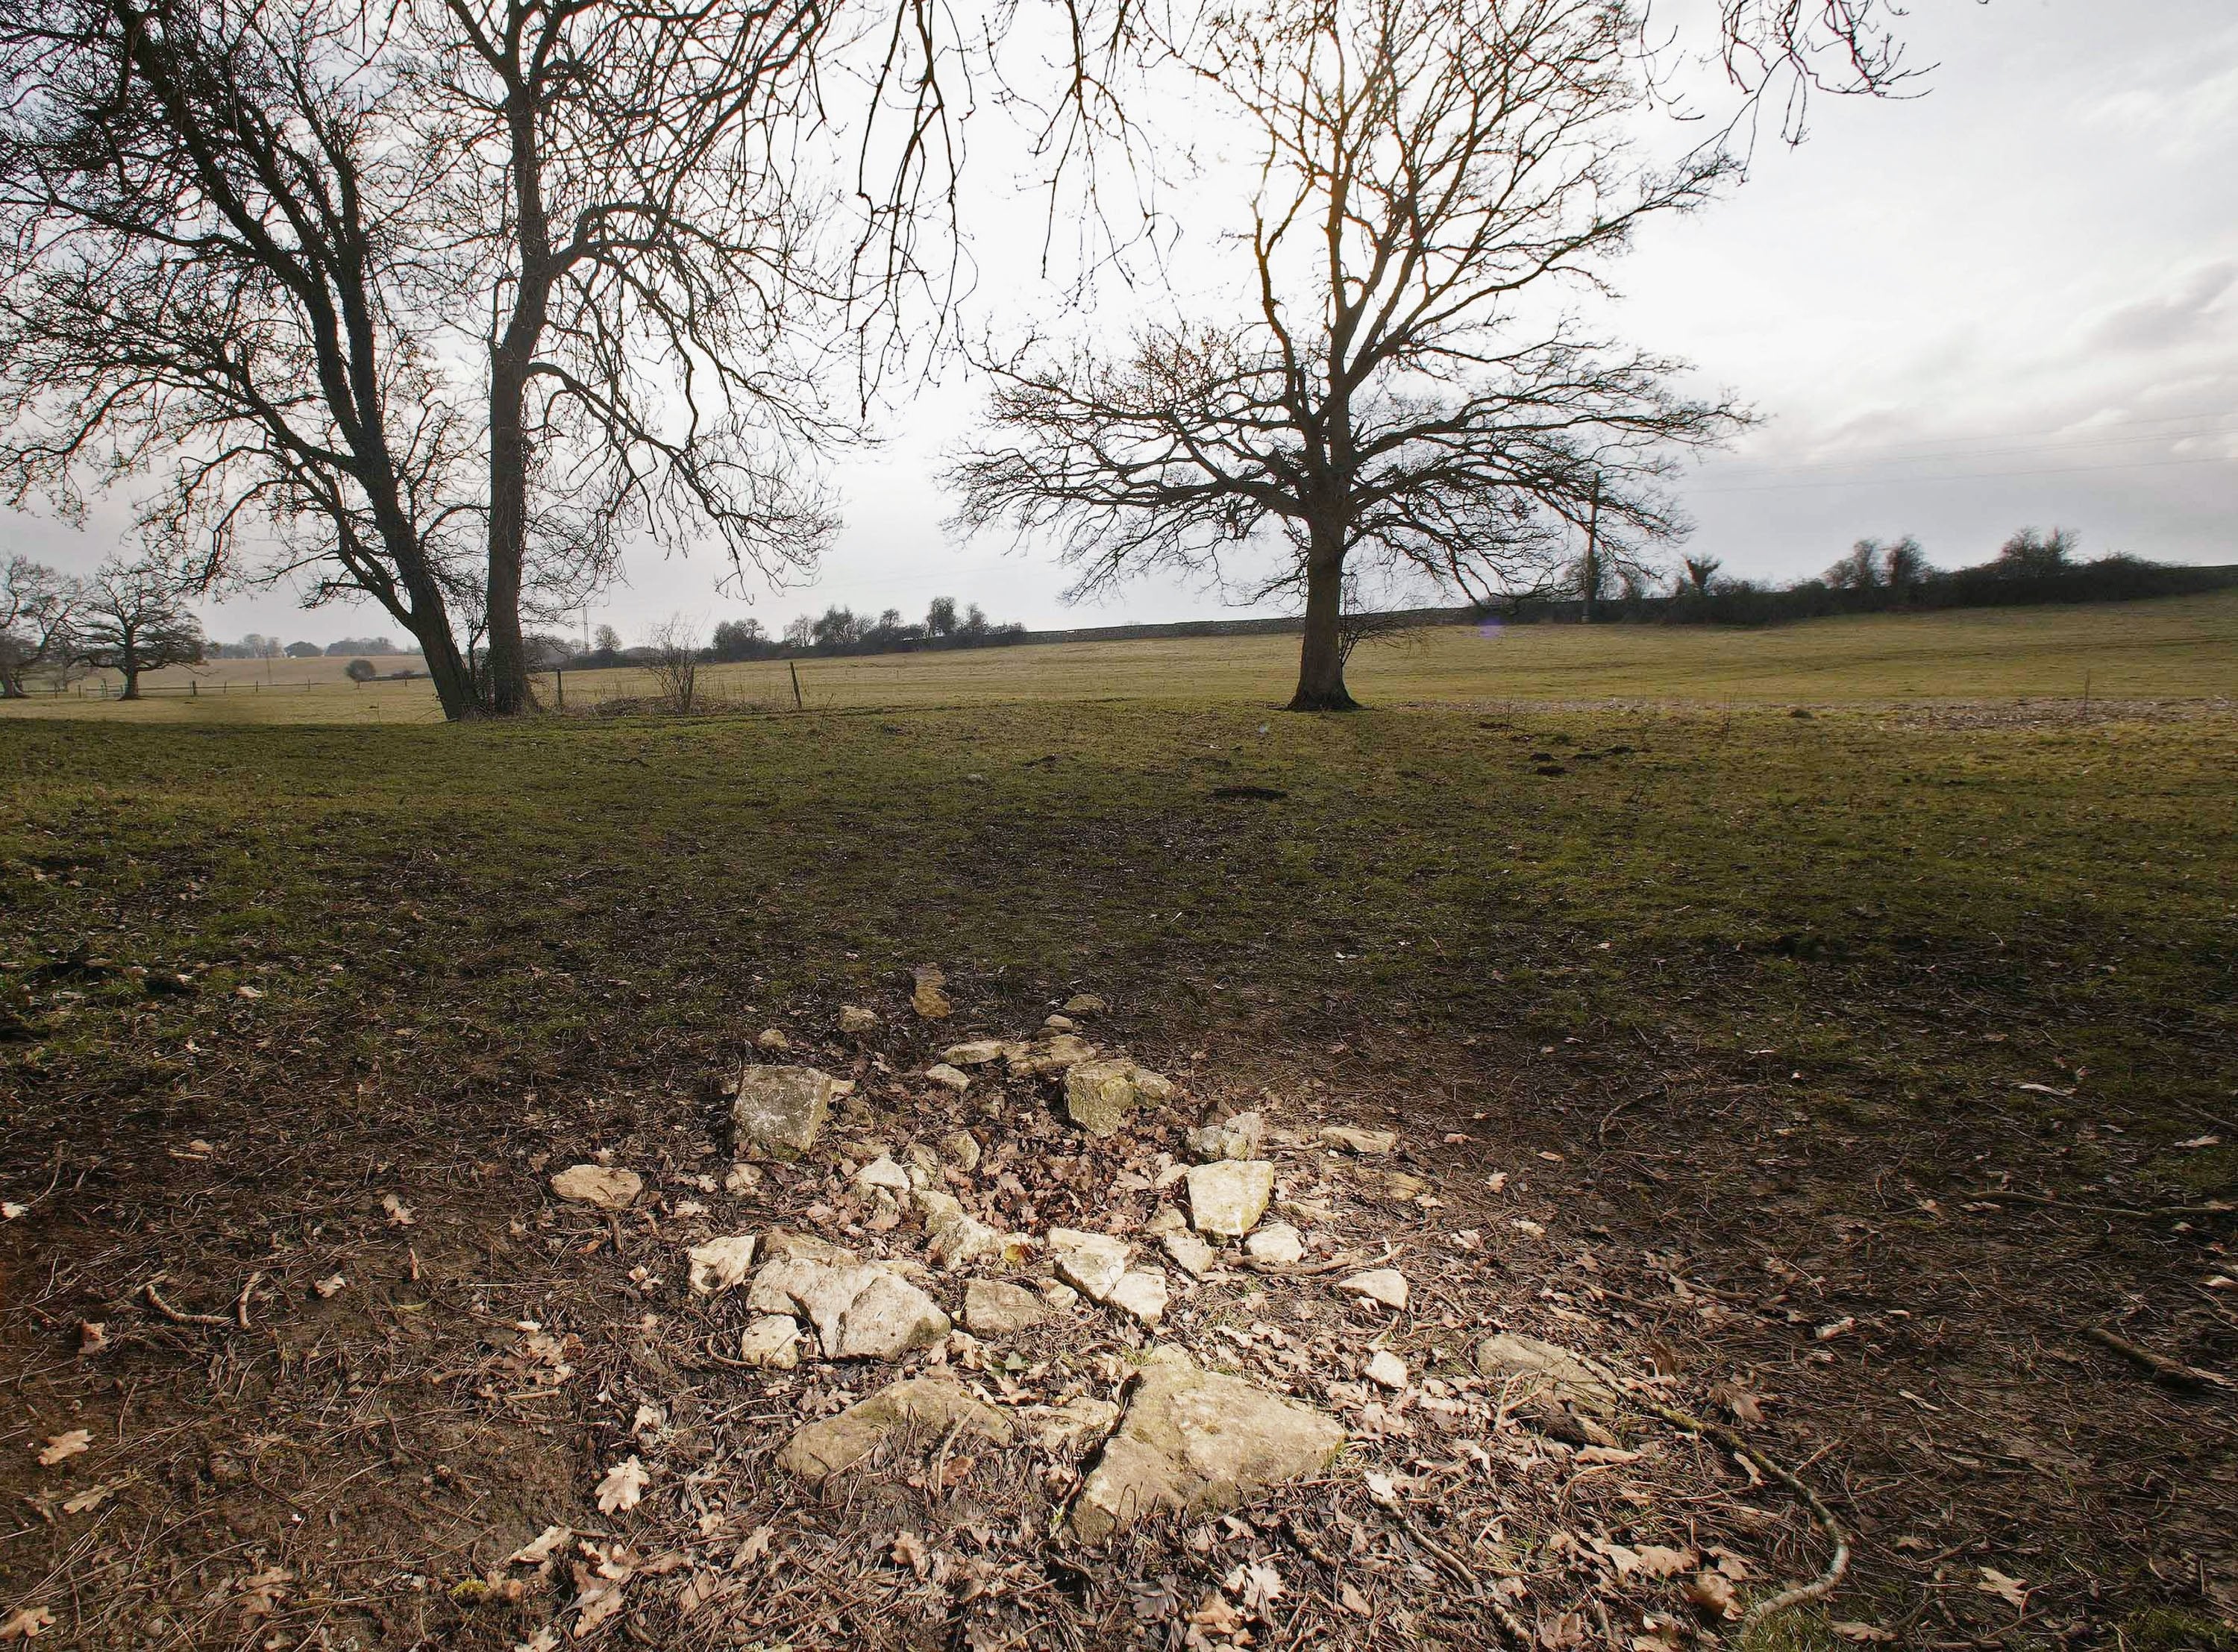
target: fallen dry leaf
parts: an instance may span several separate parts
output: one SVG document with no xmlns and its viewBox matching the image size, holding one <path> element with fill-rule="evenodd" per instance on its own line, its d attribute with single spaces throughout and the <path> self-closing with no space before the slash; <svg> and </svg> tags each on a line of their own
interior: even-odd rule
<svg viewBox="0 0 2238 1652">
<path fill-rule="evenodd" d="M 122 1482 L 104 1483 L 85 1490 L 65 1500 L 62 1505 L 63 1513 L 71 1515 L 82 1514 L 96 1507 L 112 1495 Z"/>
<path fill-rule="evenodd" d="M 1894 1642 L 1897 1637 L 1894 1632 L 1875 1625 L 1857 1621 L 1835 1621 L 1829 1626 L 1836 1635 L 1850 1641 L 1861 1643 Z"/>
<path fill-rule="evenodd" d="M 775 1530 L 770 1526 L 765 1525 L 757 1528 L 743 1541 L 732 1557 L 730 1565 L 732 1569 L 737 1569 L 754 1561 L 766 1558 L 770 1554 Z"/>
<path fill-rule="evenodd" d="M 242 1609 L 244 1617 L 267 1616 L 273 1614 L 295 1576 L 286 1569 L 275 1567 L 259 1572 L 242 1580 L 241 1584 Z"/>
<path fill-rule="evenodd" d="M 321 1298 L 329 1298 L 345 1288 L 348 1283 L 344 1274 L 337 1272 L 325 1279 L 315 1282 L 313 1288 Z"/>
<path fill-rule="evenodd" d="M 651 1477 L 637 1456 L 632 1454 L 610 1470 L 596 1488 L 596 1500 L 601 1511 L 608 1514 L 632 1510 L 637 1506 Z"/>
<path fill-rule="evenodd" d="M 98 1353 L 104 1351 L 109 1345 L 104 1322 L 81 1321 L 79 1327 L 79 1355 L 85 1356 Z"/>
<path fill-rule="evenodd" d="M 1996 1596 L 2018 1609 L 2026 1609 L 2029 1587 L 2023 1581 L 2010 1576 L 1994 1568 L 1983 1566 L 1978 1569 L 1982 1578 L 1976 1586 L 1980 1591 Z"/>
<path fill-rule="evenodd" d="M 0 1642 L 34 1639 L 55 1622 L 52 1613 L 44 1607 L 32 1606 L 20 1609 L 0 1623 Z"/>
<path fill-rule="evenodd" d="M 2221 1145 L 2221 1136 L 2209 1133 L 2175 1143 L 2175 1147 L 2180 1150 L 2196 1150 L 2214 1147 Z"/>
<path fill-rule="evenodd" d="M 1550 1618 L 1541 1617 L 1537 1630 L 1539 1645 L 1549 1652 L 1560 1652 L 1584 1644 L 1586 1635 L 1586 1621 L 1582 1613 L 1569 1611 Z"/>
<path fill-rule="evenodd" d="M 1247 1610 L 1262 1620 L 1267 1619 L 1270 1605 L 1286 1591 L 1277 1568 L 1268 1563 L 1255 1563 L 1248 1566 L 1236 1568 L 1224 1582 L 1227 1589 L 1236 1596 Z"/>
<path fill-rule="evenodd" d="M 560 1525 L 550 1525 L 538 1537 L 513 1552 L 507 1558 L 508 1563 L 520 1565 L 540 1565 L 568 1543 L 573 1535 L 570 1528 Z"/>
<path fill-rule="evenodd" d="M 43 1449 L 40 1450 L 37 1460 L 41 1466 L 53 1466 L 89 1449 L 91 1437 L 89 1430 L 76 1429 L 49 1437 Z"/>
<path fill-rule="evenodd" d="M 1578 1449 L 1574 1459 L 1580 1464 L 1617 1465 L 1638 1462 L 1643 1455 L 1640 1451 L 1597 1445 L 1589 1445 Z"/>
<path fill-rule="evenodd" d="M 526 1641 L 516 1643 L 513 1652 L 557 1652 L 560 1643 L 557 1632 L 549 1626 L 538 1629 Z"/>
<path fill-rule="evenodd" d="M 1340 1586 L 1339 1599 L 1341 1607 L 1349 1614 L 1362 1617 L 1372 1616 L 1372 1609 L 1367 1598 L 1349 1583 Z"/>
<path fill-rule="evenodd" d="M 415 1217 L 412 1208 L 394 1193 L 383 1195 L 381 1202 L 389 1226 L 408 1227 L 415 1224 Z"/>
<path fill-rule="evenodd" d="M 1704 1570 L 1697 1574 L 1685 1586 L 1685 1594 L 1689 1602 L 1706 1615 L 1721 1619 L 1729 1619 L 1738 1616 L 1740 1610 L 1736 1593 L 1730 1580 L 1718 1571 Z"/>
<path fill-rule="evenodd" d="M 890 1556 L 896 1564 L 906 1567 L 921 1578 L 930 1566 L 930 1556 L 920 1537 L 913 1532 L 904 1530 L 896 1534 L 890 1545 Z"/>
<path fill-rule="evenodd" d="M 1671 1578 L 1693 1568 L 1698 1563 L 1698 1557 L 1692 1550 L 1649 1544 L 1639 1546 L 1634 1551 L 1639 1569 L 1649 1576 Z"/>
</svg>

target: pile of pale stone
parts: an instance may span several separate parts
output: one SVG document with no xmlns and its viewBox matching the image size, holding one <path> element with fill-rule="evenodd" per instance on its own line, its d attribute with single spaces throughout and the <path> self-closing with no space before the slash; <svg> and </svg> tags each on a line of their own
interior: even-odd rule
<svg viewBox="0 0 2238 1652">
<path fill-rule="evenodd" d="M 1056 1226 L 1042 1234 L 997 1232 L 944 1189 L 950 1165 L 968 1172 L 980 1155 L 976 1139 L 957 1130 L 935 1152 L 916 1146 L 899 1162 L 884 1153 L 853 1174 L 875 1230 L 921 1220 L 930 1264 L 961 1282 L 963 1338 L 933 1292 L 934 1271 L 910 1259 L 868 1259 L 817 1238 L 783 1230 L 716 1238 L 690 1249 L 692 1288 L 709 1296 L 743 1288 L 752 1319 L 741 1336 L 738 1358 L 749 1366 L 791 1370 L 804 1356 L 890 1362 L 977 1338 L 1014 1336 L 1076 1308 L 1083 1297 L 1155 1332 L 1169 1307 L 1169 1275 L 1125 1238 Z M 1082 1456 L 1102 1446 L 1069 1510 L 1073 1533 L 1091 1543 L 1154 1514 L 1215 1512 L 1325 1466 L 1345 1444 L 1345 1428 L 1329 1415 L 1241 1379 L 1202 1370 L 1178 1347 L 1154 1345 L 1142 1356 L 1124 1405 L 1081 1397 L 1027 1415 L 1043 1449 Z M 1199 1279 L 1238 1254 L 1258 1274 L 1303 1272 L 1304 1237 L 1287 1221 L 1264 1222 L 1276 1183 L 1261 1114 L 1248 1112 L 1189 1132 L 1194 1165 L 1172 1166 L 1156 1186 L 1186 1183 L 1188 1217 L 1169 1206 L 1143 1231 L 1172 1265 Z M 1012 1442 L 1016 1414 L 984 1402 L 949 1371 L 937 1370 L 882 1387 L 834 1417 L 802 1426 L 777 1457 L 782 1469 L 813 1483 L 851 1467 L 897 1431 L 912 1428 Z M 1086 1134 L 1106 1137 L 1123 1128 L 1142 1106 L 1171 1100 L 1174 1085 L 1124 1057 L 1102 1057 L 1061 1017 L 1036 1041 L 979 1041 L 952 1045 L 924 1076 L 959 1094 L 974 1083 L 970 1070 L 1001 1061 L 1014 1076 L 1063 1077 L 1065 1114 Z M 851 1087 L 811 1066 L 748 1064 L 738 1074 L 732 1107 L 739 1158 L 789 1162 L 811 1149 L 838 1095 Z M 1340 1280 L 1347 1294 L 1391 1311 L 1407 1307 L 1407 1280 L 1387 1266 Z M 604 1204 L 620 1177 L 635 1185 L 632 1173 L 581 1165 L 553 1180 L 561 1195 Z M 1391 1133 L 1330 1127 L 1321 1133 L 1326 1145 L 1368 1154 L 1390 1151 Z M 1379 1348 L 1363 1374 L 1384 1389 L 1404 1390 L 1409 1373 L 1399 1355 Z M 1038 1290 L 985 1273 L 1040 1273 Z"/>
</svg>

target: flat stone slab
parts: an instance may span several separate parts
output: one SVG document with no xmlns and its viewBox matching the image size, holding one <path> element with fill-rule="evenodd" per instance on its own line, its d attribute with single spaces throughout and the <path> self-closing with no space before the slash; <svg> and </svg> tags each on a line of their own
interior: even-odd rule
<svg viewBox="0 0 2238 1652">
<path fill-rule="evenodd" d="M 720 1237 L 689 1248 L 689 1280 L 691 1288 L 698 1294 L 718 1294 L 744 1282 L 751 1269 L 758 1241 L 752 1234 Z"/>
<path fill-rule="evenodd" d="M 1053 1260 L 1061 1275 L 1094 1300 L 1103 1302 L 1125 1274 L 1132 1247 L 1124 1240 L 1110 1235 L 1053 1227 L 1047 1234 Z"/>
<path fill-rule="evenodd" d="M 738 1356 L 741 1364 L 783 1371 L 798 1365 L 800 1333 L 797 1322 L 786 1314 L 767 1314 L 758 1318 L 742 1333 Z"/>
<path fill-rule="evenodd" d="M 1407 1281 L 1397 1270 L 1386 1268 L 1368 1271 L 1347 1277 L 1341 1282 L 1340 1288 L 1353 1295 L 1365 1298 L 1393 1310 L 1405 1310 L 1410 1296 Z"/>
<path fill-rule="evenodd" d="M 1345 1444 L 1344 1429 L 1334 1417 L 1239 1379 L 1202 1371 L 1178 1349 L 1155 1350 L 1139 1376 L 1117 1433 L 1108 1442 L 1074 1504 L 1069 1518 L 1076 1536 L 1091 1543 L 1161 1512 L 1208 1513 L 1233 1509 L 1271 1486 L 1315 1472 L 1332 1460 Z"/>
<path fill-rule="evenodd" d="M 827 1358 L 865 1358 L 891 1360 L 945 1338 L 952 1326 L 947 1316 L 927 1293 L 884 1265 L 819 1262 L 802 1259 L 771 1262 L 755 1275 L 747 1297 L 747 1308 L 764 1314 L 791 1314 L 812 1323 Z"/>
<path fill-rule="evenodd" d="M 1303 1239 L 1298 1229 L 1288 1223 L 1277 1222 L 1259 1228 L 1246 1239 L 1244 1248 L 1253 1261 L 1277 1266 L 1293 1265 L 1301 1261 L 1304 1253 Z"/>
<path fill-rule="evenodd" d="M 563 1199 L 610 1211 L 626 1209 L 643 1190 L 643 1180 L 636 1172 L 586 1163 L 576 1165 L 553 1175 L 550 1180 L 554 1193 Z"/>
<path fill-rule="evenodd" d="M 963 1316 L 964 1327 L 974 1335 L 986 1337 L 1010 1334 L 1041 1325 L 1049 1318 L 1049 1309 L 1033 1291 L 1006 1282 L 974 1279 L 966 1281 Z"/>
<path fill-rule="evenodd" d="M 779 1160 L 793 1160 L 811 1147 L 829 1113 L 834 1081 L 820 1070 L 803 1066 L 748 1066 L 742 1068 L 732 1113 L 737 1145 L 752 1155 Z"/>
<path fill-rule="evenodd" d="M 1480 1374 L 1488 1377 L 1532 1376 L 1541 1379 L 1545 1385 L 1574 1405 L 1604 1417 L 1613 1416 L 1617 1409 L 1617 1395 L 1608 1384 L 1575 1355 L 1559 1345 L 1520 1334 L 1501 1332 L 1486 1338 L 1476 1349 L 1475 1362 Z"/>
<path fill-rule="evenodd" d="M 1005 1041 L 995 1039 L 966 1041 L 950 1046 L 943 1054 L 944 1062 L 960 1067 L 981 1065 L 1001 1059 L 1010 1047 Z"/>
<path fill-rule="evenodd" d="M 1398 1142 L 1397 1132 L 1386 1129 L 1374 1129 L 1345 1126 L 1327 1126 L 1320 1133 L 1321 1140 L 1327 1145 L 1358 1154 L 1372 1156 L 1389 1153 L 1394 1150 Z"/>
<path fill-rule="evenodd" d="M 1147 1327 L 1155 1327 L 1162 1321 L 1169 1300 L 1168 1283 L 1163 1272 L 1155 1269 L 1129 1270 L 1111 1289 L 1108 1298 L 1109 1305 L 1120 1309 Z"/>
<path fill-rule="evenodd" d="M 1187 1175 L 1192 1225 L 1199 1232 L 1237 1239 L 1250 1232 L 1265 1212 L 1274 1190 L 1275 1166 L 1267 1160 L 1222 1160 L 1191 1167 Z"/>
<path fill-rule="evenodd" d="M 1010 1421 L 1000 1411 L 979 1401 L 952 1377 L 928 1377 L 891 1384 L 831 1418 L 803 1426 L 778 1454 L 778 1466 L 803 1479 L 815 1483 L 855 1464 L 896 1431 L 913 1426 L 930 1433 L 951 1428 L 1008 1444 L 1013 1437 Z"/>
<path fill-rule="evenodd" d="M 1255 1159 L 1264 1146 L 1266 1132 L 1264 1116 L 1255 1110 L 1239 1113 L 1227 1120 L 1203 1125 L 1189 1131 L 1187 1140 L 1189 1151 L 1202 1161 Z"/>
</svg>

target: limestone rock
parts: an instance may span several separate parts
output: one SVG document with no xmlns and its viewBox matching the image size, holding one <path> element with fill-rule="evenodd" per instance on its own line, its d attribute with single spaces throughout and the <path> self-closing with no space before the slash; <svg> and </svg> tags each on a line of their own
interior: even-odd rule
<svg viewBox="0 0 2238 1652">
<path fill-rule="evenodd" d="M 896 1431 L 913 1427 L 930 1437 L 950 1429 L 1007 1444 L 1013 1438 L 1010 1423 L 1002 1412 L 977 1400 L 954 1378 L 943 1376 L 905 1380 L 884 1387 L 831 1418 L 811 1424 L 798 1431 L 776 1458 L 780 1468 L 813 1483 L 853 1465 Z"/>
<path fill-rule="evenodd" d="M 1060 1034 L 1038 1043 L 1005 1045 L 1003 1054 L 1011 1074 L 1022 1077 L 1033 1077 L 1068 1071 L 1073 1067 L 1094 1058 L 1094 1047 L 1074 1034 Z"/>
<path fill-rule="evenodd" d="M 1378 1349 L 1364 1366 L 1364 1374 L 1367 1379 L 1381 1387 L 1394 1392 L 1402 1391 L 1408 1385 L 1409 1375 L 1405 1361 L 1387 1349 Z"/>
<path fill-rule="evenodd" d="M 1047 1234 L 1054 1261 L 1061 1275 L 1094 1300 L 1103 1302 L 1125 1274 L 1131 1246 L 1114 1236 L 1054 1227 Z"/>
<path fill-rule="evenodd" d="M 843 1034 L 852 1035 L 866 1034 L 876 1029 L 879 1019 L 875 1011 L 863 1006 L 845 1005 L 840 1008 L 838 1021 L 839 1030 Z"/>
<path fill-rule="evenodd" d="M 1063 1005 L 1063 1012 L 1069 1015 L 1096 1014 L 1105 1013 L 1109 1008 L 1102 997 L 1089 993 L 1072 995 Z"/>
<path fill-rule="evenodd" d="M 1340 1288 L 1351 1294 L 1365 1298 L 1393 1310 L 1404 1310 L 1408 1302 L 1408 1285 L 1403 1275 L 1394 1269 L 1377 1269 L 1353 1275 L 1341 1281 Z"/>
<path fill-rule="evenodd" d="M 1129 1122 L 1136 1109 L 1138 1094 L 1133 1063 L 1122 1060 L 1096 1060 L 1072 1066 L 1065 1075 L 1066 1107 L 1070 1120 L 1092 1136 L 1106 1136 L 1116 1133 Z"/>
<path fill-rule="evenodd" d="M 944 972 L 934 964 L 919 965 L 912 971 L 914 986 L 911 999 L 912 1007 L 921 1018 L 928 1020 L 944 1019 L 952 1014 L 953 1006 L 944 991 L 945 981 Z"/>
<path fill-rule="evenodd" d="M 906 1198 L 913 1191 L 910 1175 L 888 1156 L 882 1155 L 856 1173 L 853 1179 L 856 1185 L 867 1192 L 883 1192 L 898 1199 Z"/>
<path fill-rule="evenodd" d="M 1551 1390 L 1578 1408 L 1605 1417 L 1612 1416 L 1617 1409 L 1616 1396 L 1606 1381 L 1576 1356 L 1560 1346 L 1526 1336 L 1503 1332 L 1480 1343 L 1475 1358 L 1479 1373 L 1490 1377 L 1522 1375 L 1538 1378 Z"/>
<path fill-rule="evenodd" d="M 1001 1058 L 1009 1047 L 1003 1041 L 991 1039 L 968 1041 L 950 1046 L 943 1054 L 944 1062 L 960 1067 L 983 1065 Z"/>
<path fill-rule="evenodd" d="M 924 1076 L 930 1081 L 959 1094 L 968 1089 L 972 1082 L 970 1075 L 954 1066 L 945 1062 L 935 1064 L 926 1069 Z"/>
<path fill-rule="evenodd" d="M 815 1327 L 824 1357 L 895 1359 L 913 1350 L 937 1343 L 948 1334 L 951 1323 L 931 1298 L 887 1265 L 785 1260 L 767 1264 L 755 1275 L 747 1298 L 748 1309 L 766 1314 L 783 1313 L 807 1318 Z"/>
<path fill-rule="evenodd" d="M 1394 1151 L 1398 1141 L 1397 1133 L 1386 1129 L 1374 1129 L 1344 1126 L 1326 1126 L 1320 1132 L 1321 1140 L 1328 1146 L 1365 1156 L 1386 1154 Z"/>
<path fill-rule="evenodd" d="M 1202 1279 L 1218 1265 L 1217 1253 L 1204 1240 L 1183 1228 L 1162 1233 L 1159 1238 L 1169 1256 L 1194 1279 Z"/>
<path fill-rule="evenodd" d="M 966 1283 L 963 1314 L 965 1328 L 975 1335 L 984 1337 L 1010 1334 L 1030 1328 L 1046 1321 L 1049 1311 L 1040 1298 L 1027 1288 L 1004 1282 L 972 1278 Z"/>
<path fill-rule="evenodd" d="M 1303 1258 L 1303 1237 L 1295 1227 L 1287 1223 L 1277 1222 L 1265 1226 L 1248 1236 L 1243 1247 L 1253 1261 L 1276 1266 L 1294 1265 Z"/>
<path fill-rule="evenodd" d="M 976 1170 L 982 1159 L 982 1149 L 977 1139 L 968 1131 L 959 1129 L 944 1135 L 939 1142 L 939 1153 L 944 1160 L 967 1173 Z"/>
<path fill-rule="evenodd" d="M 789 1037 L 782 1029 L 772 1027 L 765 1029 L 756 1036 L 756 1047 L 765 1051 L 778 1052 L 791 1049 L 791 1046 Z"/>
<path fill-rule="evenodd" d="M 787 1314 L 767 1314 L 758 1318 L 742 1333 L 738 1355 L 741 1364 L 778 1370 L 793 1369 L 798 1363 L 799 1329 L 796 1321 Z"/>
<path fill-rule="evenodd" d="M 857 1259 L 854 1252 L 817 1238 L 781 1229 L 771 1229 L 762 1237 L 761 1253 L 765 1261 L 804 1261 L 836 1264 L 851 1263 Z"/>
<path fill-rule="evenodd" d="M 1069 1033 L 1076 1030 L 1076 1023 L 1068 1016 L 1061 1014 L 1053 1014 L 1045 1017 L 1043 1025 L 1047 1031 L 1053 1033 Z"/>
<path fill-rule="evenodd" d="M 1255 1110 L 1240 1113 L 1224 1121 L 1206 1124 L 1188 1132 L 1189 1148 L 1202 1161 L 1255 1159 L 1261 1153 L 1265 1140 L 1264 1115 Z"/>
<path fill-rule="evenodd" d="M 762 1186 L 763 1173 L 759 1166 L 748 1163 L 733 1163 L 725 1174 L 723 1185 L 724 1192 L 734 1197 L 742 1197 L 758 1193 Z"/>
<path fill-rule="evenodd" d="M 906 1152 L 909 1179 L 912 1188 L 922 1192 L 938 1189 L 944 1180 L 939 1155 L 931 1148 L 921 1143 L 911 1143 Z"/>
<path fill-rule="evenodd" d="M 1174 1206 L 1162 1204 L 1139 1231 L 1147 1239 L 1159 1239 L 1170 1232 L 1187 1231 L 1188 1221 Z"/>
<path fill-rule="evenodd" d="M 1073 1287 L 1059 1281 L 1050 1280 L 1043 1285 L 1041 1294 L 1043 1301 L 1055 1312 L 1067 1312 L 1077 1306 L 1081 1294 Z"/>
<path fill-rule="evenodd" d="M 1397 1202 L 1412 1202 L 1428 1190 L 1429 1184 L 1425 1179 L 1405 1173 L 1391 1172 L 1383 1177 L 1383 1189 L 1387 1197 Z"/>
<path fill-rule="evenodd" d="M 1112 1288 L 1107 1299 L 1109 1305 L 1122 1310 L 1147 1327 L 1155 1327 L 1162 1321 L 1169 1303 L 1168 1282 L 1162 1272 L 1145 1269 L 1127 1271 Z"/>
<path fill-rule="evenodd" d="M 1274 1190 L 1274 1164 L 1264 1160 L 1223 1160 L 1193 1167 L 1188 1173 L 1192 1226 L 1200 1232 L 1234 1238 L 1248 1233 L 1263 1214 Z"/>
<path fill-rule="evenodd" d="M 631 1206 L 643 1190 L 643 1179 L 635 1172 L 587 1163 L 579 1164 L 553 1175 L 550 1180 L 554 1193 L 561 1199 L 608 1211 L 620 1211 Z"/>
<path fill-rule="evenodd" d="M 943 1226 L 931 1238 L 928 1252 L 937 1264 L 951 1271 L 985 1259 L 1004 1255 L 1007 1247 L 1005 1236 L 990 1226 L 967 1215 L 959 1215 L 956 1219 Z"/>
<path fill-rule="evenodd" d="M 742 1069 L 733 1106 L 733 1125 L 738 1146 L 757 1156 L 781 1160 L 795 1160 L 811 1146 L 828 1114 L 833 1091 L 833 1080 L 820 1070 L 803 1066 L 749 1066 Z"/>
<path fill-rule="evenodd" d="M 744 1282 L 751 1268 L 758 1242 L 753 1235 L 720 1237 L 690 1248 L 690 1287 L 699 1294 L 718 1294 Z"/>
<path fill-rule="evenodd" d="M 1344 1431 L 1334 1418 L 1239 1379 L 1202 1371 L 1179 1350 L 1155 1351 L 1129 1400 L 1119 1431 L 1106 1444 L 1070 1512 L 1073 1531 L 1083 1541 L 1099 1543 L 1123 1527 L 1170 1510 L 1188 1514 L 1216 1512 L 1238 1506 L 1268 1486 L 1311 1474 L 1329 1462 L 1344 1445 Z"/>
<path fill-rule="evenodd" d="M 1085 1446 L 1102 1440 L 1119 1421 L 1120 1406 L 1109 1401 L 1082 1397 L 1063 1403 L 1035 1421 L 1035 1443 L 1044 1451 L 1064 1457 L 1076 1457 Z"/>
</svg>

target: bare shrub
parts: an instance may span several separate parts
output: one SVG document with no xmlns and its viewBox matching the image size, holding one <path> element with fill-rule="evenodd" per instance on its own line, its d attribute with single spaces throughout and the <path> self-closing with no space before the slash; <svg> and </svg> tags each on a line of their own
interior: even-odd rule
<svg viewBox="0 0 2238 1652">
<path fill-rule="evenodd" d="M 675 715 L 691 715 L 698 705 L 700 646 L 696 627 L 679 614 L 652 630 L 648 638 L 648 666 L 655 679 L 654 700 L 660 709 Z"/>
</svg>

